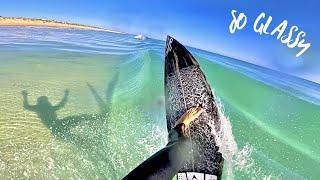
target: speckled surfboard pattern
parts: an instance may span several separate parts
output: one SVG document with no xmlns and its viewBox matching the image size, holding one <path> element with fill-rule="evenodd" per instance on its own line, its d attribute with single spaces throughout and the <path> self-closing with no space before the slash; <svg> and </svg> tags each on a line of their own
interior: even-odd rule
<svg viewBox="0 0 320 180">
<path fill-rule="evenodd" d="M 223 165 L 223 159 L 215 140 L 215 132 L 219 132 L 221 124 L 220 123 L 217 103 L 213 95 L 205 76 L 196 60 L 187 49 L 172 37 L 168 36 L 166 41 L 165 58 L 165 90 L 166 112 L 167 125 L 168 131 L 174 126 L 177 121 L 187 109 L 200 105 L 205 109 L 205 113 L 202 113 L 190 126 L 187 131 L 192 139 L 192 149 L 190 149 L 192 156 L 184 165 L 180 172 L 196 172 L 215 175 L 220 179 Z"/>
</svg>

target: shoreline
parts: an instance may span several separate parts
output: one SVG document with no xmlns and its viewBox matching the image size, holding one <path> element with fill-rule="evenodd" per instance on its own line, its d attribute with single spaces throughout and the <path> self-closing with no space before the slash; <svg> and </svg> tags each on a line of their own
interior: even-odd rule
<svg viewBox="0 0 320 180">
<path fill-rule="evenodd" d="M 54 20 L 40 19 L 34 18 L 14 17 L 4 17 L 0 16 L 0 27 L 7 26 L 7 27 L 12 26 L 20 26 L 46 27 L 66 28 L 80 29 L 87 30 L 102 31 L 106 32 L 119 33 L 123 34 L 123 32 L 111 30 L 106 29 L 94 26 L 81 24 L 72 23 L 66 22 L 62 22 Z"/>
</svg>

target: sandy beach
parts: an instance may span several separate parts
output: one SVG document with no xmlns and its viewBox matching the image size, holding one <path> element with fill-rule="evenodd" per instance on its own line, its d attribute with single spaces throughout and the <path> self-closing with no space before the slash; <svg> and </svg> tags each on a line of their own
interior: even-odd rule
<svg viewBox="0 0 320 180">
<path fill-rule="evenodd" d="M 104 31 L 118 33 L 122 33 L 118 31 L 110 30 L 98 27 L 87 25 L 73 23 L 54 21 L 56 20 L 37 19 L 30 18 L 16 17 L 1 17 L 0 15 L 0 27 L 3 26 L 34 26 L 49 27 L 68 28 L 83 29 L 87 30 Z"/>
</svg>

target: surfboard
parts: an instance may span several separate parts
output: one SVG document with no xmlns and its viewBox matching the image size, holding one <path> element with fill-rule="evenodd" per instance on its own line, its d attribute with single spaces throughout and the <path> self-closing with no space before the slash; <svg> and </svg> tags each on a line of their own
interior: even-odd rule
<svg viewBox="0 0 320 180">
<path fill-rule="evenodd" d="M 167 128 L 169 132 L 174 126 L 176 122 L 189 108 L 201 105 L 205 110 L 189 127 L 187 131 L 192 141 L 192 147 L 190 150 L 190 156 L 184 165 L 177 174 L 177 180 L 191 180 L 195 179 L 200 180 L 206 180 L 221 179 L 223 164 L 223 159 L 215 138 L 215 132 L 220 132 L 221 125 L 218 110 L 218 106 L 214 96 L 204 74 L 201 69 L 197 61 L 185 47 L 172 37 L 168 36 L 166 41 L 165 56 L 165 75 L 164 79 L 165 83 L 165 95 Z"/>
</svg>

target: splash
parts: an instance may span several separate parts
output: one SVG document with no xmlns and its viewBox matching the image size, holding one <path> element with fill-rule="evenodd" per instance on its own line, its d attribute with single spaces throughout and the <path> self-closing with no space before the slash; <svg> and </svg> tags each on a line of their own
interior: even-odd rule
<svg viewBox="0 0 320 180">
<path fill-rule="evenodd" d="M 252 157 L 253 147 L 249 144 L 247 144 L 241 148 L 239 148 L 234 136 L 232 132 L 232 125 L 228 117 L 226 117 L 224 111 L 224 107 L 220 99 L 216 97 L 214 91 L 213 93 L 216 100 L 217 98 L 218 111 L 220 119 L 221 127 L 219 132 L 211 132 L 215 134 L 217 145 L 219 146 L 219 150 L 222 154 L 224 159 L 224 179 L 231 180 L 235 179 L 235 172 L 238 171 L 242 172 L 244 174 L 248 175 L 251 179 L 255 179 L 255 177 L 264 177 L 264 179 L 269 179 L 274 176 L 270 175 L 266 176 L 260 172 L 259 167 L 257 167 Z M 213 130 L 216 128 L 212 128 Z"/>
<path fill-rule="evenodd" d="M 233 176 L 233 158 L 238 151 L 238 147 L 234 137 L 232 133 L 232 126 L 229 120 L 225 116 L 223 112 L 223 106 L 219 98 L 217 98 L 213 90 L 212 90 L 213 95 L 216 100 L 220 119 L 220 124 L 221 124 L 219 132 L 216 132 L 216 128 L 212 128 L 212 132 L 215 136 L 215 140 L 217 144 L 219 147 L 219 152 L 221 152 L 224 159 L 224 174 L 226 174 L 228 180 L 229 179 L 234 179 Z"/>
</svg>

